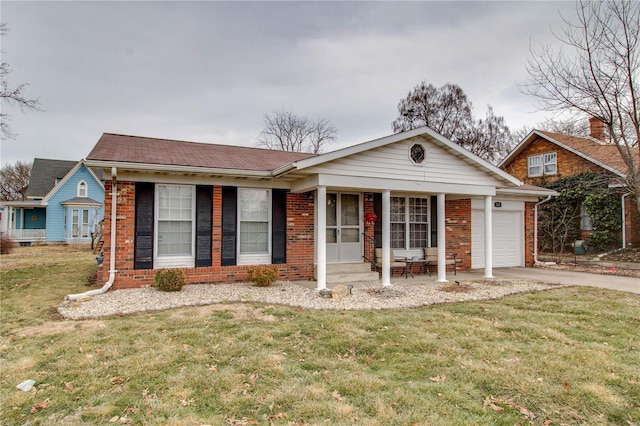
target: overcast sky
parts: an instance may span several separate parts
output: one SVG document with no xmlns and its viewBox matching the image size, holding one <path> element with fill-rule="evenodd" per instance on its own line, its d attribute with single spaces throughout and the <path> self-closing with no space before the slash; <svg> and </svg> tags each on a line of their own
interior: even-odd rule
<svg viewBox="0 0 640 426">
<path fill-rule="evenodd" d="M 536 46 L 552 41 L 551 29 L 560 29 L 561 15 L 573 18 L 575 2 L 151 2 L 13 2 L 3 0 L 0 4 L 0 18 L 11 30 L 2 40 L 2 60 L 11 64 L 10 87 L 26 81 L 28 97 L 39 97 L 43 111 L 25 113 L 2 106 L 12 117 L 11 126 L 18 138 L 1 142 L 1 165 L 19 160 L 30 161 L 35 157 L 74 160 L 86 157 L 103 132 L 224 144 L 254 146 L 263 125 L 264 114 L 282 108 L 313 119 L 326 118 L 338 129 L 338 141 L 331 150 L 391 134 L 399 100 L 422 80 L 438 87 L 448 82 L 460 85 L 474 105 L 474 116 L 483 117 L 489 103 L 513 130 L 540 123 L 546 114 L 536 111 L 536 100 L 520 93 L 516 84 L 525 80 L 530 43 Z"/>
</svg>

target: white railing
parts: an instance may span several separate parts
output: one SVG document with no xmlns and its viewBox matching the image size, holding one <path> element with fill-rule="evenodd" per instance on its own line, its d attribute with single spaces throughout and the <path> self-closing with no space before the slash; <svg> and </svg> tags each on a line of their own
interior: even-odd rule
<svg viewBox="0 0 640 426">
<path fill-rule="evenodd" d="M 46 237 L 46 229 L 12 229 L 7 231 L 4 233 L 12 239 L 19 242 L 36 241 L 44 241 Z"/>
</svg>

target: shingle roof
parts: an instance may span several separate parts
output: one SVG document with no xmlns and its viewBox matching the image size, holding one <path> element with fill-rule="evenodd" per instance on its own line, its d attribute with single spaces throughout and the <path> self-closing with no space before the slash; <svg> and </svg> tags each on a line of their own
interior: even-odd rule
<svg viewBox="0 0 640 426">
<path fill-rule="evenodd" d="M 55 185 L 57 180 L 62 179 L 77 163 L 77 161 L 56 160 L 48 159 L 35 158 L 33 164 L 26 196 L 31 197 L 45 197 Z"/>
<path fill-rule="evenodd" d="M 27 197 L 44 197 L 53 189 L 57 181 L 62 180 L 79 161 L 61 160 L 35 158 L 33 164 L 30 176 L 29 185 L 26 193 Z M 103 180 L 103 173 L 101 169 L 90 169 L 95 173 L 98 179 Z"/>
<path fill-rule="evenodd" d="M 627 174 L 627 166 L 619 152 L 617 146 L 613 144 L 606 144 L 590 138 L 575 137 L 563 134 L 546 131 L 537 131 L 542 134 L 556 141 L 584 154 L 590 158 L 608 166 L 623 174 Z M 634 148 L 633 153 L 638 161 L 638 150 Z"/>
<path fill-rule="evenodd" d="M 102 203 L 91 198 L 85 197 L 75 197 L 73 198 L 62 202 L 59 204 L 66 205 L 101 205 Z"/>
<path fill-rule="evenodd" d="M 246 147 L 201 143 L 104 133 L 87 157 L 87 160 L 181 166 L 260 171 L 271 171 L 279 167 L 295 161 L 311 157 L 314 154 L 277 151 Z"/>
</svg>

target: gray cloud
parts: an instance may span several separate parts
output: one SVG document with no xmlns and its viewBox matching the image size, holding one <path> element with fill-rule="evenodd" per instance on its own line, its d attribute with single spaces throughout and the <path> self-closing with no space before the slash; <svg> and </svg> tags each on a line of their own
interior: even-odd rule
<svg viewBox="0 0 640 426">
<path fill-rule="evenodd" d="M 29 82 L 28 94 L 41 99 L 44 112 L 24 114 L 10 109 L 13 130 L 19 135 L 16 141 L 2 141 L 2 164 L 36 157 L 79 159 L 86 156 L 103 131 L 238 145 L 253 145 L 262 126 L 262 115 L 280 107 L 314 118 L 328 118 L 339 130 L 339 147 L 390 134 L 398 101 L 422 79 L 439 86 L 449 81 L 460 85 L 474 102 L 476 115 L 483 115 L 488 103 L 515 129 L 541 121 L 542 113 L 533 114 L 535 101 L 519 93 L 515 83 L 526 78 L 525 65 L 531 38 L 537 44 L 550 41 L 549 26 L 559 26 L 558 8 L 570 16 L 574 3 L 526 2 L 421 2 L 383 3 L 242 2 L 2 2 L 2 20 L 12 29 L 2 42 L 3 59 L 13 66 L 10 82 Z"/>
</svg>

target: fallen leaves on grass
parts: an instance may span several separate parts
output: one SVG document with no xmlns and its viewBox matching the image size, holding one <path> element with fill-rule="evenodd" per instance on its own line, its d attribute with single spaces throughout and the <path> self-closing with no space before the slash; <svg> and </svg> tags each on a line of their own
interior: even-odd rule
<svg viewBox="0 0 640 426">
<path fill-rule="evenodd" d="M 444 375 L 440 376 L 439 374 L 438 376 L 430 377 L 429 380 L 435 383 L 440 383 L 445 381 L 446 380 L 446 376 Z"/>
<path fill-rule="evenodd" d="M 340 395 L 337 390 L 334 390 L 331 394 L 337 402 L 338 401 L 344 401 L 345 398 Z"/>
<path fill-rule="evenodd" d="M 49 399 L 45 399 L 45 400 L 39 403 L 34 404 L 31 408 L 30 411 L 31 414 L 34 414 L 47 408 L 48 408 L 50 401 Z"/>
<path fill-rule="evenodd" d="M 496 398 L 491 396 L 487 396 L 484 401 L 483 407 L 488 407 L 494 411 L 499 412 L 504 412 L 505 408 L 496 404 L 501 404 L 513 409 L 517 409 L 527 420 L 532 421 L 538 418 L 538 415 L 537 415 L 525 407 L 521 405 L 514 403 L 512 400 L 504 398 Z"/>
</svg>

